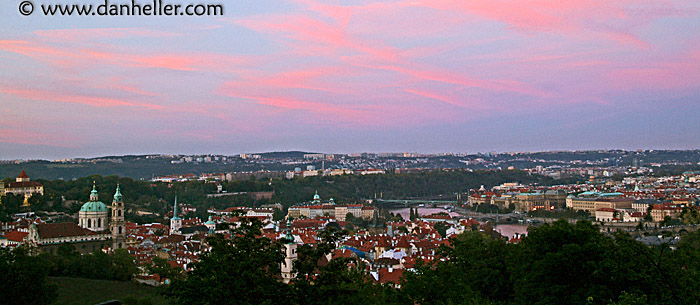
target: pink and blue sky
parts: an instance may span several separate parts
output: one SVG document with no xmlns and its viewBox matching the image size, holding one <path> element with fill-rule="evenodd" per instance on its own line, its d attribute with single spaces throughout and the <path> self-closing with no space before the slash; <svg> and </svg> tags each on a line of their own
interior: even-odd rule
<svg viewBox="0 0 700 305">
<path fill-rule="evenodd" d="M 330 152 L 463 152 L 617 148 L 700 149 L 700 3 L 696 0 L 496 0 L 402 0 L 392 1 L 248 0 L 226 1 L 224 17 L 69 17 L 21 16 L 17 10 L 18 0 L 0 3 L 0 159 L 55 158 L 151 153 L 236 153 L 287 150 Z"/>
</svg>

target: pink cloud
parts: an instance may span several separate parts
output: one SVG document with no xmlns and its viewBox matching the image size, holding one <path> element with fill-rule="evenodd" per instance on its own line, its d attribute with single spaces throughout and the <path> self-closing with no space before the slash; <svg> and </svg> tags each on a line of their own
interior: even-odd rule
<svg viewBox="0 0 700 305">
<path fill-rule="evenodd" d="M 44 132 L 37 132 L 29 130 L 25 127 L 19 128 L 0 128 L 0 143 L 9 143 L 35 145 L 45 145 L 57 147 L 71 147 L 68 143 L 74 144 L 77 139 L 64 137 L 56 134 L 52 134 Z"/>
<path fill-rule="evenodd" d="M 160 110 L 165 108 L 164 106 L 144 103 L 136 103 L 120 99 L 105 97 L 85 95 L 67 93 L 38 89 L 34 89 L 0 86 L 0 92 L 13 95 L 21 98 L 33 100 L 58 102 L 88 105 L 96 107 L 114 107 L 125 106 L 143 108 L 156 110 Z"/>
<path fill-rule="evenodd" d="M 174 53 L 142 54 L 121 50 L 111 50 L 112 47 L 106 46 L 88 48 L 77 46 L 65 47 L 37 41 L 16 41 L 0 40 L 0 50 L 16 53 L 38 60 L 66 67 L 98 65 L 104 65 L 127 66 L 145 68 L 161 68 L 180 71 L 211 71 L 230 72 L 239 71 L 242 67 L 254 65 L 260 61 L 260 56 L 253 56 L 233 55 L 214 53 Z"/>
<path fill-rule="evenodd" d="M 425 97 L 436 100 L 441 101 L 448 104 L 462 108 L 469 108 L 468 105 L 458 101 L 451 97 L 444 95 L 424 90 L 412 89 L 413 88 L 408 88 L 403 91 L 419 96 Z"/>
<path fill-rule="evenodd" d="M 326 115 L 331 115 L 340 119 L 353 121 L 367 115 L 365 111 L 323 103 L 300 100 L 286 97 L 275 97 L 253 96 L 231 96 L 244 99 L 256 101 L 258 104 L 271 106 L 291 110 L 303 110 L 308 112 Z"/>
<path fill-rule="evenodd" d="M 649 43 L 640 38 L 631 31 L 649 24 L 653 21 L 665 16 L 686 16 L 698 13 L 696 8 L 689 7 L 679 8 L 674 7 L 674 2 L 668 1 L 622 0 L 618 1 L 594 0 L 560 1 L 538 0 L 508 0 L 496 2 L 488 0 L 473 0 L 469 1 L 453 0 L 427 0 L 425 1 L 413 1 L 412 5 L 450 11 L 456 10 L 466 14 L 502 22 L 515 30 L 529 32 L 557 32 L 572 37 L 580 38 L 585 32 L 602 35 L 608 39 L 645 49 L 650 47 Z"/>
<path fill-rule="evenodd" d="M 180 36 L 183 34 L 140 28 L 80 28 L 78 29 L 64 29 L 38 30 L 34 32 L 37 35 L 48 39 L 62 42 L 71 41 L 86 41 L 91 42 L 97 40 L 109 40 L 129 38 L 139 37 L 158 38 Z"/>
<path fill-rule="evenodd" d="M 520 82 L 509 80 L 497 80 L 493 81 L 480 79 L 467 76 L 460 73 L 456 73 L 449 70 L 425 66 L 414 65 L 406 67 L 398 65 L 389 65 L 378 63 L 366 63 L 355 59 L 350 61 L 355 65 L 376 69 L 396 72 L 422 80 L 432 81 L 455 85 L 480 88 L 497 91 L 507 91 L 516 92 L 524 94 L 544 97 L 549 95 L 548 93 Z"/>
<path fill-rule="evenodd" d="M 301 55 L 312 56 L 324 55 L 323 54 L 312 53 L 325 48 L 330 53 L 325 55 L 334 55 L 344 51 L 350 50 L 367 54 L 380 58 L 384 60 L 393 61 L 397 60 L 399 50 L 395 48 L 385 45 L 379 41 L 367 41 L 355 38 L 348 34 L 343 25 L 332 24 L 324 21 L 315 19 L 305 15 L 297 14 L 293 15 L 258 16 L 254 18 L 243 19 L 234 21 L 235 24 L 247 27 L 257 31 L 269 34 L 282 34 L 287 39 L 291 39 L 297 43 L 310 44 L 313 49 L 310 53 L 302 50 L 308 50 L 307 46 L 298 47 L 297 50 L 301 50 Z"/>
<path fill-rule="evenodd" d="M 614 84 L 614 88 L 609 89 L 619 91 L 620 89 L 633 90 L 672 90 L 681 89 L 700 88 L 700 60 L 687 57 L 682 60 L 670 62 L 653 62 L 634 67 L 625 67 L 612 70 L 607 77 L 609 84 Z"/>
</svg>

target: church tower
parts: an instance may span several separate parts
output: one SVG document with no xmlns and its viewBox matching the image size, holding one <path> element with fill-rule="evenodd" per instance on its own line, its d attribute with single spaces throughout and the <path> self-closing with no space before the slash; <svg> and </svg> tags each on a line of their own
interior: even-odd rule
<svg viewBox="0 0 700 305">
<path fill-rule="evenodd" d="M 287 224 L 286 233 L 283 238 L 284 242 L 285 254 L 285 258 L 281 265 L 282 282 L 288 283 L 296 276 L 293 272 L 293 264 L 297 257 L 297 245 L 291 232 L 291 223 L 288 217 Z"/>
<path fill-rule="evenodd" d="M 180 232 L 178 232 L 182 225 L 182 219 L 179 217 L 178 212 L 177 196 L 176 195 L 174 205 L 173 216 L 170 220 L 170 234 L 177 234 Z"/>
<path fill-rule="evenodd" d="M 113 244 L 112 248 L 115 249 L 121 248 L 125 248 L 126 232 L 124 209 L 124 204 L 122 196 L 119 185 L 117 185 L 116 191 L 113 198 L 111 219 L 110 226 Z"/>
</svg>

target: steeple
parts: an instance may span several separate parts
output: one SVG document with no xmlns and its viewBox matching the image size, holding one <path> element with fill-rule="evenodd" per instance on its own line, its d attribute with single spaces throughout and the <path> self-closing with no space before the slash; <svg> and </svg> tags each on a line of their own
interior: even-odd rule
<svg viewBox="0 0 700 305">
<path fill-rule="evenodd" d="M 287 220 L 287 226 L 285 231 L 285 235 L 284 239 L 286 240 L 285 243 L 294 243 L 294 238 L 292 234 L 291 233 L 291 220 L 289 217 Z"/>
<path fill-rule="evenodd" d="M 95 181 L 93 181 L 93 188 L 90 195 L 90 201 L 98 201 L 98 193 L 96 189 Z"/>
<path fill-rule="evenodd" d="M 179 214 L 178 211 L 177 197 L 176 195 L 174 203 L 173 218 L 171 219 L 182 219 L 177 215 Z"/>
<path fill-rule="evenodd" d="M 170 220 L 170 234 L 179 234 L 178 232 L 182 225 L 182 219 L 178 216 L 178 212 L 177 195 L 175 198 L 174 205 L 173 216 Z"/>
<path fill-rule="evenodd" d="M 113 249 L 124 248 L 126 243 L 126 227 L 124 211 L 124 204 L 122 195 L 120 191 L 120 185 L 118 184 L 113 197 L 112 207 L 112 214 L 110 223 L 110 227 L 112 235 Z"/>
<path fill-rule="evenodd" d="M 291 218 L 287 217 L 287 224 L 286 233 L 284 239 L 285 257 L 284 261 L 280 263 L 282 279 L 283 283 L 288 283 L 297 275 L 293 271 L 293 264 L 297 257 L 297 245 L 294 241 L 294 238 L 291 233 Z"/>
<path fill-rule="evenodd" d="M 117 202 L 121 202 L 122 200 L 122 195 L 120 191 L 120 186 L 118 183 L 117 186 L 114 196 L 114 201 Z"/>
</svg>

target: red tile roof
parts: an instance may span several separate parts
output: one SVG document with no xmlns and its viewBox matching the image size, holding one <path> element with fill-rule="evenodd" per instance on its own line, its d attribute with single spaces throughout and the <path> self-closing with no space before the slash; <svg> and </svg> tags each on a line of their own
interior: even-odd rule
<svg viewBox="0 0 700 305">
<path fill-rule="evenodd" d="M 404 271 L 403 269 L 394 269 L 390 271 L 390 270 L 386 268 L 383 268 L 379 270 L 379 282 L 382 283 L 387 283 L 391 282 L 397 284 L 399 284 Z"/>
<path fill-rule="evenodd" d="M 49 238 L 67 237 L 74 236 L 80 236 L 95 235 L 96 233 L 90 230 L 82 228 L 75 223 L 69 223 L 62 223 L 40 224 L 35 224 L 40 238 L 44 239 Z"/>
<path fill-rule="evenodd" d="M 9 232 L 6 232 L 4 236 L 6 238 L 11 241 L 19 242 L 23 242 L 22 241 L 28 234 L 27 232 L 13 231 Z"/>
</svg>

